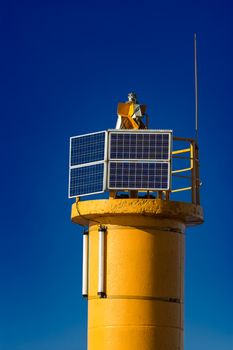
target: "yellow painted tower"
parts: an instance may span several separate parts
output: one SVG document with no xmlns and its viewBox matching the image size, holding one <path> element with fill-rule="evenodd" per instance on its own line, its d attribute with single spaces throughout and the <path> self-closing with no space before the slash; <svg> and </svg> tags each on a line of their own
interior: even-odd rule
<svg viewBox="0 0 233 350">
<path fill-rule="evenodd" d="M 76 201 L 72 206 L 72 222 L 87 227 L 83 236 L 83 294 L 88 300 L 88 350 L 183 350 L 183 328 L 185 233 L 186 227 L 201 224 L 203 220 L 203 213 L 200 203 L 199 188 L 200 184 L 199 177 L 198 146 L 193 139 L 176 138 L 171 136 L 171 146 L 168 151 L 170 156 L 165 160 L 168 178 L 165 169 L 161 171 L 161 180 L 165 176 L 167 183 L 167 188 L 152 186 L 152 180 L 148 180 L 148 188 L 139 185 L 139 179 L 135 178 L 135 189 L 131 185 L 123 189 L 118 182 L 127 176 L 132 178 L 131 170 L 142 172 L 142 178 L 158 176 L 158 170 L 153 174 L 154 165 L 163 161 L 147 159 L 149 166 L 145 165 L 146 173 L 141 164 L 137 170 L 137 162 L 142 163 L 141 159 L 132 160 L 126 151 L 128 138 L 124 138 L 124 168 L 119 168 L 119 159 L 111 166 L 112 152 L 105 149 L 106 173 L 103 178 L 107 185 L 102 189 L 109 192 L 109 199 L 81 200 L 78 191 L 70 193 L 70 197 L 76 197 Z M 149 135 L 148 122 L 144 124 L 141 119 L 145 112 L 145 105 L 141 109 L 132 96 L 126 104 L 119 104 L 118 113 L 117 132 L 129 135 Z M 75 166 L 71 156 L 71 184 L 78 186 L 76 181 L 84 181 L 80 171 L 84 171 L 87 162 Z M 190 179 L 191 184 L 187 187 L 173 189 L 168 177 L 175 175 Z M 173 170 L 172 159 L 185 154 L 190 163 L 189 167 Z M 191 201 L 187 202 L 170 200 L 173 193 L 186 191 L 191 190 Z M 174 150 L 174 141 L 189 143 L 188 148 Z M 102 164 L 99 160 L 94 160 L 86 171 L 93 171 L 92 167 Z M 167 134 L 162 130 L 151 132 L 155 135 Z M 147 136 L 143 136 L 145 144 L 144 151 L 147 152 Z M 113 187 L 111 182 L 118 173 L 118 178 Z M 107 135 L 109 146 L 113 139 Z M 115 173 L 110 173 L 117 165 L 118 169 Z M 77 179 L 72 178 L 74 169 Z M 153 152 L 153 146 L 150 146 L 149 152 Z M 118 170 L 125 172 L 122 176 Z M 94 194 L 92 187 L 89 192 Z M 84 152 L 82 146 L 79 152 Z M 157 149 L 161 144 L 156 144 Z M 86 172 L 85 179 L 89 176 Z M 183 173 L 191 175 L 179 175 Z M 100 176 L 94 174 L 94 178 Z"/>
</svg>

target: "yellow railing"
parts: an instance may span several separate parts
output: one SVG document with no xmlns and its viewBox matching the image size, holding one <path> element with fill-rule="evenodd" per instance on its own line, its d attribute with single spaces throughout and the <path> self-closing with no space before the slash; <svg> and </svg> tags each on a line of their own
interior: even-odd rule
<svg viewBox="0 0 233 350">
<path fill-rule="evenodd" d="M 184 191 L 191 190 L 192 198 L 192 203 L 196 204 L 200 204 L 200 187 L 199 168 L 199 164 L 198 147 L 196 142 L 192 139 L 188 138 L 184 138 L 174 137 L 173 139 L 174 143 L 176 141 L 182 142 L 189 143 L 189 148 L 180 149 L 172 152 L 172 156 L 173 160 L 175 159 L 186 160 L 190 160 L 189 167 L 173 170 L 171 171 L 171 175 L 182 178 L 190 179 L 191 183 L 191 186 L 172 189 L 170 193 L 174 193 Z M 180 156 L 180 155 L 186 153 L 190 154 L 186 157 Z M 190 175 L 179 175 L 186 172 L 190 172 Z"/>
</svg>

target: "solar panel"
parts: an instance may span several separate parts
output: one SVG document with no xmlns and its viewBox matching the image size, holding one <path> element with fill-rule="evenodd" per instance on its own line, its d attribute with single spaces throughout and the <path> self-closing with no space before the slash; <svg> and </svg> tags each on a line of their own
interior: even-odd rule
<svg viewBox="0 0 233 350">
<path fill-rule="evenodd" d="M 171 131 L 141 130 L 110 130 L 95 133 L 72 137 L 70 140 L 70 158 L 69 181 L 69 198 L 77 197 L 104 192 L 106 189 L 121 190 L 168 190 L 170 187 L 170 175 Z"/>
<path fill-rule="evenodd" d="M 69 198 L 94 194 L 95 193 L 100 193 L 105 191 L 106 173 L 106 165 L 105 165 L 107 154 L 107 135 L 106 131 L 72 137 L 70 140 L 70 158 L 69 181 Z"/>
<path fill-rule="evenodd" d="M 122 159 L 129 160 L 163 160 L 168 161 L 170 157 L 171 132 L 150 132 L 146 131 L 140 132 L 130 132 L 110 132 L 110 148 L 109 152 L 110 156 L 110 160 Z"/>
<path fill-rule="evenodd" d="M 96 193 L 100 193 L 105 190 L 104 179 L 105 167 L 104 163 L 99 163 L 101 164 L 97 164 L 79 167 L 73 168 L 70 171 L 70 182 L 69 197 L 75 197 L 93 194 Z"/>
<path fill-rule="evenodd" d="M 166 162 L 116 162 L 110 161 L 109 165 L 108 184 L 109 189 L 122 189 L 155 190 L 168 190 L 170 185 L 170 163 Z"/>
<path fill-rule="evenodd" d="M 106 131 L 84 135 L 73 137 L 70 140 L 70 166 L 73 166 L 83 164 L 104 160 L 105 156 L 105 147 Z"/>
</svg>

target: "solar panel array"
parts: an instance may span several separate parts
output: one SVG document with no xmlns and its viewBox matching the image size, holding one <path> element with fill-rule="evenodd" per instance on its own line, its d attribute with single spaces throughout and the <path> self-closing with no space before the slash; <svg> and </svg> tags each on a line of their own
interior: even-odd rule
<svg viewBox="0 0 233 350">
<path fill-rule="evenodd" d="M 106 157 L 105 146 L 106 148 L 106 131 L 84 135 L 73 137 L 70 140 L 70 158 L 69 193 L 69 198 L 104 192 L 105 188 L 106 167 L 105 163 Z"/>
<path fill-rule="evenodd" d="M 168 190 L 170 187 L 171 131 L 133 130 L 113 130 L 72 137 L 70 141 L 70 167 L 69 198 L 104 192 L 105 189 L 120 190 Z"/>
</svg>

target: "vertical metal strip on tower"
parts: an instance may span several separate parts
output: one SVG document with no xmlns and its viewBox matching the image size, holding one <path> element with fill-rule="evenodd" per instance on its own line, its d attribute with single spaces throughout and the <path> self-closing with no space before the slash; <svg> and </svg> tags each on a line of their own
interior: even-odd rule
<svg viewBox="0 0 233 350">
<path fill-rule="evenodd" d="M 83 297 L 87 297 L 88 295 L 88 249 L 89 251 L 88 242 L 88 231 L 84 231 L 83 236 L 83 257 L 82 276 L 82 293 Z"/>
<path fill-rule="evenodd" d="M 98 294 L 101 298 L 105 297 L 106 293 L 105 295 L 105 239 L 106 227 L 102 226 L 100 226 L 98 230 L 99 234 L 99 249 L 98 254 L 99 252 L 98 265 Z"/>
</svg>

